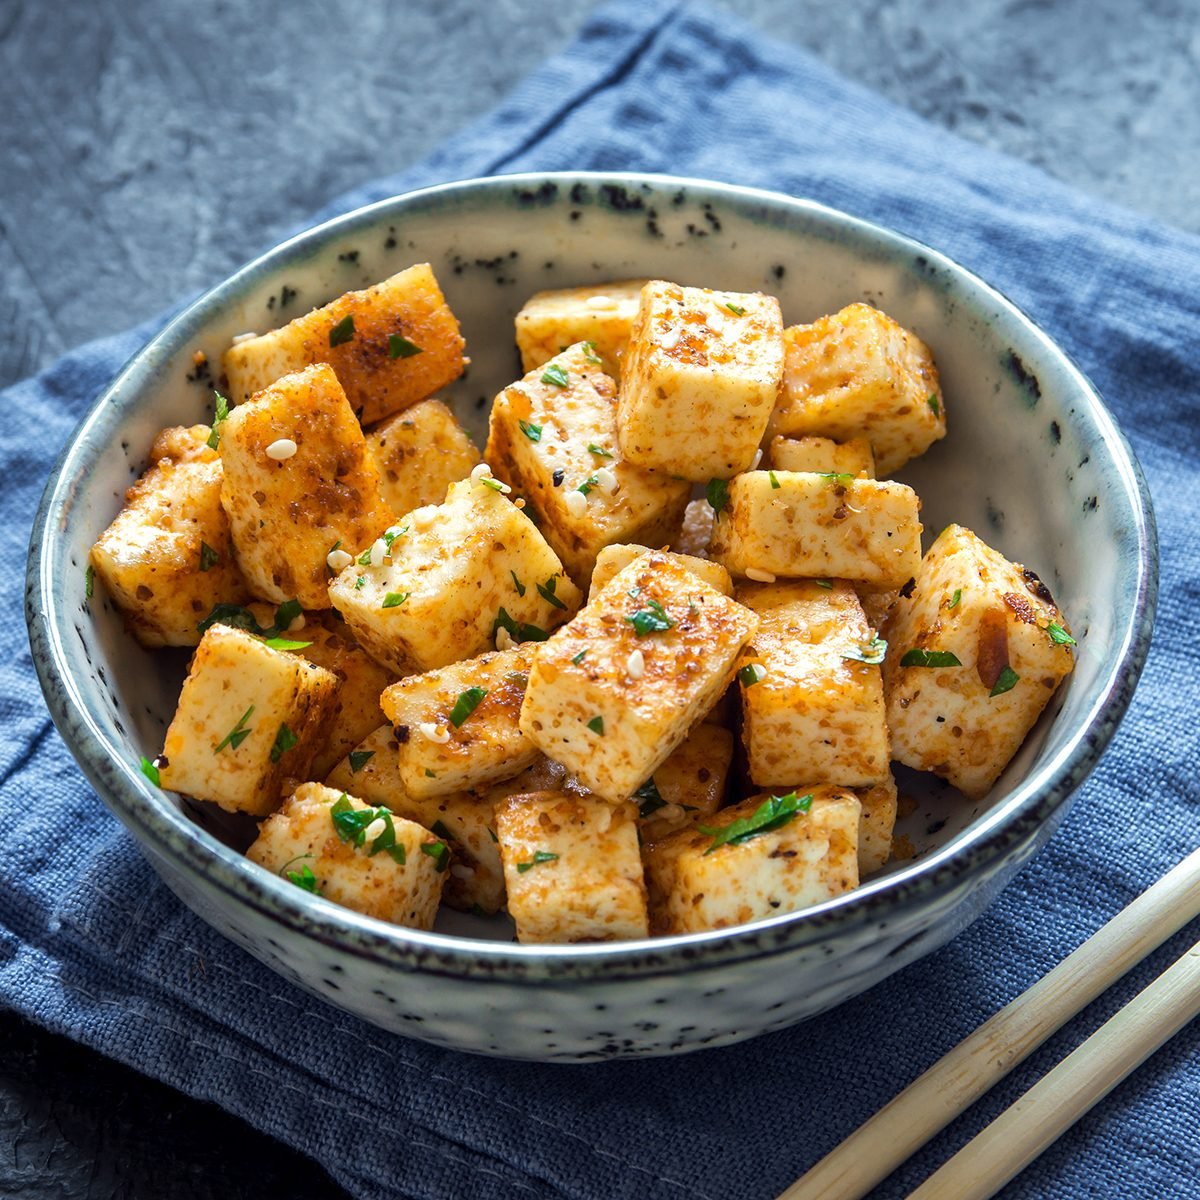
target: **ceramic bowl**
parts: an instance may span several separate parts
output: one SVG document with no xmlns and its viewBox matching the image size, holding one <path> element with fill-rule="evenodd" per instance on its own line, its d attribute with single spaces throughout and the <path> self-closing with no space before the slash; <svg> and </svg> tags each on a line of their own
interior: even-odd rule
<svg viewBox="0 0 1200 1200">
<path fill-rule="evenodd" d="M 27 586 L 32 646 L 51 714 L 87 776 L 175 893 L 211 924 L 294 983 L 387 1029 L 464 1050 L 549 1060 L 663 1054 L 734 1041 L 801 1021 L 863 990 L 944 943 L 980 914 L 1020 866 L 1048 840 L 1126 709 L 1147 649 L 1156 578 L 1155 537 L 1145 485 L 1130 450 L 1090 383 L 1042 331 L 987 284 L 931 248 L 815 203 L 726 185 L 657 176 L 556 174 L 500 177 L 430 188 L 375 204 L 297 236 L 241 270 L 188 308 L 131 360 L 82 424 L 49 482 L 33 537 Z M 1077 668 L 987 800 L 977 804 L 916 775 L 901 782 L 917 806 L 899 825 L 914 854 L 837 900 L 740 928 L 636 943 L 544 947 L 513 944 L 510 925 L 454 914 L 429 934 L 387 925 L 303 892 L 242 858 L 234 835 L 197 805 L 152 788 L 139 772 L 139 757 L 157 753 L 176 699 L 185 657 L 141 650 L 103 596 L 85 597 L 87 550 L 116 512 L 160 427 L 209 420 L 213 381 L 193 366 L 195 350 L 216 364 L 234 334 L 266 329 L 419 260 L 432 263 L 466 336 L 472 366 L 446 396 L 468 427 L 481 438 L 491 397 L 519 374 L 511 323 L 524 298 L 537 289 L 638 276 L 779 295 L 787 323 L 806 322 L 861 298 L 880 306 L 931 344 L 941 369 L 950 435 L 900 476 L 919 490 L 927 530 L 960 521 L 1045 577 L 1079 637 Z"/>
</svg>

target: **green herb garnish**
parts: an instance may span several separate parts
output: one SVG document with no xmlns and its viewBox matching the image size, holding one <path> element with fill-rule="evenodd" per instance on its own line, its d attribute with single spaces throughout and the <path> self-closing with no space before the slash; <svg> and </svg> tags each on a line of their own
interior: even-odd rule
<svg viewBox="0 0 1200 1200">
<path fill-rule="evenodd" d="M 1006 665 L 1000 673 L 990 691 L 989 696 L 994 697 L 1009 691 L 1019 682 L 1020 677 L 1011 667 Z"/>
<path fill-rule="evenodd" d="M 722 827 L 696 826 L 699 831 L 713 837 L 713 842 L 705 851 L 705 856 L 724 845 L 741 844 L 753 837 L 782 827 L 790 822 L 800 813 L 806 813 L 811 809 L 812 793 L 799 798 L 794 791 L 784 796 L 771 796 L 749 817 L 737 819 Z"/>
<path fill-rule="evenodd" d="M 374 756 L 376 752 L 372 750 L 368 751 L 357 750 L 349 752 L 348 757 L 351 773 L 356 773 L 363 768 L 370 759 Z"/>
<path fill-rule="evenodd" d="M 927 403 L 936 418 L 940 416 L 940 407 L 938 398 L 936 394 L 930 394 L 927 398 Z"/>
<path fill-rule="evenodd" d="M 962 666 L 961 662 L 953 652 L 914 648 L 905 652 L 900 661 L 900 665 L 904 667 L 919 667 L 936 668 Z"/>
<path fill-rule="evenodd" d="M 576 665 L 580 664 L 583 660 L 587 652 L 586 648 L 585 648 L 572 657 L 571 662 Z"/>
<path fill-rule="evenodd" d="M 745 687 L 755 686 L 766 674 L 765 670 L 760 664 L 752 663 L 741 668 L 737 674 L 738 681 Z"/>
<path fill-rule="evenodd" d="M 517 872 L 524 874 L 535 866 L 545 863 L 558 860 L 560 856 L 558 854 L 541 850 L 535 852 L 532 860 L 521 862 L 517 864 Z"/>
<path fill-rule="evenodd" d="M 956 589 L 950 602 L 947 606 L 948 609 L 952 609 L 958 606 L 961 600 L 962 594 L 962 588 Z"/>
<path fill-rule="evenodd" d="M 516 574 L 515 570 L 511 570 L 510 572 L 514 585 L 519 597 L 523 597 L 526 593 L 526 587 Z"/>
<path fill-rule="evenodd" d="M 777 490 L 781 488 L 781 485 L 778 480 L 774 470 L 769 470 L 768 473 L 770 484 L 772 490 Z"/>
<path fill-rule="evenodd" d="M 475 710 L 487 694 L 487 690 L 479 687 L 470 687 L 459 694 L 449 714 L 449 720 L 456 728 L 460 727 Z"/>
<path fill-rule="evenodd" d="M 596 352 L 596 347 L 594 342 L 590 341 L 583 342 L 585 360 L 589 363 L 595 365 L 599 365 L 603 362 Z"/>
<path fill-rule="evenodd" d="M 355 335 L 355 326 L 353 314 L 347 314 L 344 318 L 335 324 L 329 331 L 329 347 L 336 347 L 353 339 Z"/>
<path fill-rule="evenodd" d="M 389 335 L 389 355 L 390 359 L 407 358 L 422 353 L 423 349 L 400 335 L 394 333 Z"/>
<path fill-rule="evenodd" d="M 269 648 L 279 651 L 294 651 L 303 649 L 312 645 L 312 641 L 301 641 L 288 639 L 280 637 L 274 637 L 264 640 L 264 644 Z"/>
<path fill-rule="evenodd" d="M 361 590 L 365 587 L 366 581 L 365 576 L 360 575 L 356 577 L 354 585 L 353 584 L 355 590 Z"/>
<path fill-rule="evenodd" d="M 558 575 L 553 575 L 543 584 L 537 584 L 537 590 L 540 596 L 554 607 L 565 610 L 567 606 L 555 595 Z"/>
<path fill-rule="evenodd" d="M 541 377 L 541 382 L 559 387 L 567 387 L 569 380 L 568 372 L 560 365 L 552 362 L 546 369 Z"/>
<path fill-rule="evenodd" d="M 734 315 L 741 316 L 745 315 L 745 308 L 731 302 L 727 302 L 722 305 L 725 308 L 734 314 Z"/>
<path fill-rule="evenodd" d="M 815 472 L 819 477 L 828 480 L 836 486 L 847 486 L 854 481 L 855 477 L 854 473 L 850 472 Z"/>
<path fill-rule="evenodd" d="M 639 801 L 639 816 L 645 819 L 668 804 L 662 797 L 652 776 L 651 778 L 636 791 L 633 798 Z"/>
<path fill-rule="evenodd" d="M 588 452 L 596 456 L 603 458 L 610 459 L 614 457 L 611 452 L 593 443 L 589 443 L 587 447 Z"/>
<path fill-rule="evenodd" d="M 858 661 L 870 665 L 877 665 L 883 663 L 886 653 L 888 644 L 885 639 L 875 636 L 864 646 L 859 647 L 856 651 L 843 653 L 841 657 L 845 660 Z"/>
<path fill-rule="evenodd" d="M 295 746 L 299 740 L 295 733 L 285 723 L 281 723 L 277 732 L 275 740 L 270 753 L 270 759 L 271 763 L 277 763 L 284 754 Z"/>
<path fill-rule="evenodd" d="M 593 475 L 579 485 L 576 490 L 586 496 L 598 485 L 598 477 Z"/>
<path fill-rule="evenodd" d="M 400 606 L 408 599 L 411 593 L 401 593 L 387 592 L 381 606 L 384 610 Z"/>
<path fill-rule="evenodd" d="M 202 573 L 206 572 L 219 563 L 221 555 L 205 542 L 201 542 L 199 561 L 199 568 Z"/>
<path fill-rule="evenodd" d="M 436 873 L 443 873 L 449 864 L 450 850 L 446 843 L 439 841 L 430 843 L 423 843 L 420 847 L 421 852 L 434 859 Z"/>
<path fill-rule="evenodd" d="M 140 769 L 144 776 L 156 787 L 161 787 L 160 770 L 156 762 L 142 756 L 140 763 Z"/>
<path fill-rule="evenodd" d="M 520 419 L 518 423 L 522 433 L 532 442 L 539 442 L 541 439 L 543 427 Z"/>
<path fill-rule="evenodd" d="M 827 590 L 831 590 L 833 586 L 832 580 L 826 579 L 814 579 L 813 583 L 817 586 Z"/>
<path fill-rule="evenodd" d="M 602 716 L 598 715 L 587 722 L 587 728 L 598 735 L 604 735 L 604 721 Z"/>
<path fill-rule="evenodd" d="M 1068 645 L 1073 646 L 1078 645 L 1076 641 L 1058 622 L 1052 622 L 1045 628 L 1053 643 L 1060 645 Z"/>
<path fill-rule="evenodd" d="M 220 436 L 219 428 L 228 417 L 229 411 L 228 400 L 218 392 L 214 392 L 215 402 L 215 411 L 208 438 L 206 443 L 211 450 L 217 450 L 219 446 Z"/>
<path fill-rule="evenodd" d="M 624 618 L 628 623 L 632 624 L 638 636 L 644 636 L 656 632 L 664 632 L 673 627 L 676 623 L 667 613 L 659 601 L 652 599 L 647 602 L 647 607 L 639 610 L 630 616 Z"/>
<path fill-rule="evenodd" d="M 547 641 L 549 634 L 543 629 L 535 625 L 522 622 L 518 623 L 507 612 L 505 608 L 501 607 L 494 621 L 492 629 L 492 638 L 494 639 L 498 630 L 503 627 L 517 641 Z"/>
<path fill-rule="evenodd" d="M 706 487 L 706 497 L 709 504 L 716 513 L 720 513 L 728 505 L 729 489 L 728 481 L 715 478 L 710 480 Z"/>
<path fill-rule="evenodd" d="M 221 752 L 228 744 L 235 752 L 252 731 L 246 724 L 256 707 L 252 704 L 239 719 L 237 723 L 213 750 L 214 754 Z"/>
</svg>

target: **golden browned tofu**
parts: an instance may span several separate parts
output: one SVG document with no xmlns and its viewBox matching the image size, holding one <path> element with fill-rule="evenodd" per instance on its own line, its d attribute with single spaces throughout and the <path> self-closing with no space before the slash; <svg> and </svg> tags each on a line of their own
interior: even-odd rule
<svg viewBox="0 0 1200 1200">
<path fill-rule="evenodd" d="M 576 582 L 586 586 L 598 553 L 609 544 L 631 542 L 666 545 L 679 530 L 690 489 L 686 482 L 626 462 L 617 441 L 615 384 L 600 368 L 600 360 L 585 343 L 576 343 L 497 395 L 491 411 L 486 457 L 497 475 L 527 499 L 542 532 Z"/>
<path fill-rule="evenodd" d="M 638 279 L 538 292 L 530 297 L 517 315 L 515 323 L 516 340 L 521 356 L 523 371 L 530 372 L 552 359 L 567 347 L 579 342 L 589 342 L 608 376 L 619 378 L 620 366 L 637 312 L 642 286 L 648 281 Z"/>
<path fill-rule="evenodd" d="M 376 659 L 400 675 L 442 667 L 512 641 L 535 640 L 575 613 L 582 596 L 533 522 L 500 491 L 500 481 L 480 475 L 451 485 L 444 504 L 419 508 L 405 516 L 394 537 L 376 542 L 338 575 L 329 586 L 330 599 L 351 627 L 357 639 Z"/>
<path fill-rule="evenodd" d="M 348 293 L 274 331 L 232 344 L 222 361 L 234 402 L 243 402 L 284 375 L 318 363 L 330 364 L 361 423 L 367 426 L 427 398 L 462 374 L 466 362 L 462 334 L 429 264 L 417 264 L 363 291 Z"/>
<path fill-rule="evenodd" d="M 632 797 L 639 808 L 639 825 L 643 841 L 649 843 L 659 841 L 678 830 L 705 820 L 718 810 L 723 802 L 734 749 L 734 736 L 729 730 L 706 721 L 695 726 L 683 743 L 659 766 L 652 777 Z"/>
<path fill-rule="evenodd" d="M 382 497 L 395 514 L 402 516 L 419 506 L 443 503 L 449 484 L 467 478 L 480 460 L 479 453 L 448 407 L 439 400 L 429 399 L 416 404 L 366 432 L 368 448 L 380 471 Z"/>
<path fill-rule="evenodd" d="M 284 780 L 304 778 L 320 745 L 322 731 L 336 702 L 337 677 L 298 656 L 272 649 L 261 639 L 243 630 L 218 624 L 208 628 L 193 656 L 159 762 L 161 787 L 218 804 L 223 809 L 263 816 L 279 806 Z"/>
<path fill-rule="evenodd" d="M 462 790 L 431 797 L 414 797 L 408 794 L 400 777 L 397 740 L 390 725 L 384 725 L 371 732 L 327 777 L 326 786 L 361 796 L 367 803 L 385 806 L 399 816 L 418 823 L 449 844 L 454 856 L 445 877 L 444 902 L 454 909 L 492 914 L 500 910 L 504 900 L 503 873 L 493 825 L 493 809 L 490 796 Z"/>
<path fill-rule="evenodd" d="M 864 437 L 853 438 L 841 444 L 828 438 L 809 436 L 793 439 L 776 435 L 771 442 L 769 452 L 769 465 L 776 470 L 806 472 L 848 474 L 865 478 L 876 478 L 873 450 L 869 441 Z"/>
<path fill-rule="evenodd" d="M 636 558 L 650 552 L 651 547 L 635 544 L 620 544 L 607 547 L 598 554 L 591 578 L 591 591 L 597 593 L 621 570 Z M 733 596 L 733 584 L 729 574 L 721 564 L 705 559 L 667 551 L 673 559 L 723 594 Z"/>
<path fill-rule="evenodd" d="M 524 771 L 540 754 L 521 731 L 518 720 L 533 657 L 534 643 L 525 643 L 503 652 L 490 653 L 401 680 L 385 690 L 379 700 L 399 743 L 399 768 L 401 780 L 410 796 L 423 796 L 484 786 Z"/>
<path fill-rule="evenodd" d="M 708 585 L 668 554 L 656 551 L 637 558 L 591 598 L 587 606 L 537 652 L 520 717 L 521 730 L 547 756 L 565 765 L 587 788 L 605 799 L 622 802 L 634 793 L 684 739 L 692 726 L 712 708 L 732 678 L 736 657 L 758 626 L 754 614 Z"/>
<path fill-rule="evenodd" d="M 618 412 L 620 443 L 625 456 L 633 463 L 700 483 L 715 477 L 726 479 L 751 466 L 775 404 L 783 369 L 782 323 L 778 301 L 767 295 L 685 287 L 653 280 L 643 287 L 638 313 L 622 367 Z"/>
<path fill-rule="evenodd" d="M 888 719 L 895 758 L 906 765 L 940 775 L 973 800 L 987 795 L 1062 681 L 1074 669 L 1073 638 L 1048 589 L 1035 573 L 1009 561 L 964 527 L 952 525 L 942 532 L 923 559 L 910 595 L 900 598 L 889 624 L 889 649 L 884 672 Z"/>
<path fill-rule="evenodd" d="M 90 562 L 138 641 L 147 646 L 195 646 L 201 638 L 197 626 L 217 603 L 241 603 L 248 595 L 247 585 L 234 559 L 228 519 L 220 503 L 222 468 L 217 453 L 207 446 L 208 426 L 168 428 L 159 433 L 150 451 L 150 467 L 126 493 L 125 506 L 94 545 L 90 555 Z"/>
<path fill-rule="evenodd" d="M 737 591 L 738 600 L 759 615 L 758 630 L 738 661 L 738 675 L 743 711 L 743 736 L 751 779 L 760 787 L 790 786 L 800 779 L 809 784 L 867 788 L 890 778 L 890 758 L 881 673 L 885 644 L 876 640 L 852 586 L 839 580 L 826 587 L 805 580 L 786 583 L 742 585 Z"/>
<path fill-rule="evenodd" d="M 495 822 L 504 867 L 508 910 L 516 925 L 520 943 L 566 943 L 636 939 L 648 936 L 646 895 L 637 836 L 636 809 L 632 803 L 611 804 L 596 797 L 581 797 L 553 791 L 512 796 L 496 807 Z"/>
<path fill-rule="evenodd" d="M 720 811 L 700 826 L 687 828 L 645 848 L 646 878 L 652 905 L 652 926 L 654 933 L 675 934 L 731 927 L 818 904 L 859 886 L 857 849 L 861 804 L 851 792 L 823 787 L 804 794 L 758 795 Z"/>
<path fill-rule="evenodd" d="M 946 432 L 945 404 L 931 351 L 919 338 L 870 305 L 855 303 L 810 325 L 789 327 L 785 332 L 786 355 L 783 384 L 772 423 L 774 433 L 793 437 L 815 435 L 842 441 L 861 436 L 871 441 L 879 475 L 890 476 L 910 459 L 923 453 Z"/>
<path fill-rule="evenodd" d="M 879 632 L 884 633 L 888 622 L 902 594 L 901 589 L 878 590 L 859 585 L 856 589 L 869 625 Z"/>
<path fill-rule="evenodd" d="M 276 602 L 296 597 L 306 609 L 329 608 L 328 582 L 334 573 L 385 530 L 395 517 L 382 498 L 378 471 L 367 451 L 365 439 L 336 377 L 327 365 L 319 365 L 282 378 L 233 411 L 222 425 L 219 449 L 223 467 L 221 500 L 230 520 L 239 564 L 256 596 Z"/>
<path fill-rule="evenodd" d="M 898 807 L 898 793 L 895 781 L 890 772 L 886 780 L 869 788 L 854 789 L 861 805 L 858 850 L 859 873 L 862 878 L 881 869 L 889 861 Z"/>
<path fill-rule="evenodd" d="M 716 516 L 710 554 L 734 575 L 766 582 L 773 578 L 841 578 L 884 589 L 902 586 L 914 575 L 920 561 L 920 503 L 913 489 L 898 483 L 838 475 L 776 471 L 751 471 L 734 478 L 728 486 L 728 497 Z"/>
<path fill-rule="evenodd" d="M 713 529 L 715 513 L 712 507 L 706 499 L 697 499 L 689 502 L 685 510 L 682 527 L 671 547 L 676 552 L 697 558 L 706 559 L 710 557 L 709 546 Z"/>
<path fill-rule="evenodd" d="M 450 848 L 427 829 L 382 807 L 375 807 L 348 793 L 310 782 L 298 787 L 279 810 L 265 820 L 246 857 L 307 891 L 376 919 L 419 929 L 432 929 L 450 858 Z"/>
</svg>

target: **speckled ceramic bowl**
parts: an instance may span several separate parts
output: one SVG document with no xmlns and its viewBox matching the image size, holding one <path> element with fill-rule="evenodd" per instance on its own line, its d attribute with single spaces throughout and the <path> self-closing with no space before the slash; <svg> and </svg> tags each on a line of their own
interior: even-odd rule
<svg viewBox="0 0 1200 1200">
<path fill-rule="evenodd" d="M 521 1057 L 570 1060 L 673 1052 L 729 1042 L 795 1023 L 854 995 L 941 945 L 981 913 L 1019 866 L 1047 841 L 1125 711 L 1147 650 L 1156 578 L 1155 539 L 1146 489 L 1129 448 L 1088 381 L 1042 331 L 990 287 L 932 249 L 811 202 L 683 178 L 582 175 L 508 176 L 448 185 L 387 200 L 307 232 L 252 263 L 198 301 L 133 358 L 84 421 L 50 481 L 34 532 L 28 579 L 29 624 L 35 658 L 53 719 L 88 777 L 175 892 L 202 917 L 292 981 L 384 1028 L 461 1049 Z M 950 436 L 902 474 L 922 495 L 927 528 L 962 521 L 1048 580 L 1079 638 L 1077 669 L 988 799 L 977 805 L 913 775 L 902 782 L 919 805 L 900 825 L 917 854 L 837 900 L 738 929 L 637 943 L 559 947 L 515 946 L 506 923 L 453 915 L 432 934 L 388 926 L 303 892 L 243 859 L 230 833 L 193 804 L 153 789 L 138 771 L 140 755 L 157 753 L 177 695 L 184 659 L 142 651 L 103 597 L 85 598 L 87 549 L 116 512 L 160 427 L 208 420 L 211 380 L 196 377 L 192 354 L 199 349 L 214 363 L 236 333 L 262 330 L 422 259 L 431 262 L 464 329 L 473 365 L 448 397 L 470 429 L 483 433 L 490 398 L 517 374 L 511 320 L 528 293 L 541 288 L 635 276 L 779 294 L 788 323 L 807 321 L 859 298 L 876 303 L 931 344 L 941 368 Z"/>
</svg>

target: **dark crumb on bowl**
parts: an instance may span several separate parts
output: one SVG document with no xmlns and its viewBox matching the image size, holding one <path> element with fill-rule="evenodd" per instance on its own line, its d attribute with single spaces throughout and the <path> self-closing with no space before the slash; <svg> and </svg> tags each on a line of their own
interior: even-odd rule
<svg viewBox="0 0 1200 1200">
<path fill-rule="evenodd" d="M 1016 381 L 1023 387 L 1029 396 L 1031 407 L 1037 404 L 1041 397 L 1041 390 L 1040 383 L 1036 375 L 1029 370 L 1024 361 L 1014 350 L 1010 349 L 1007 354 L 1007 364 Z"/>
</svg>

